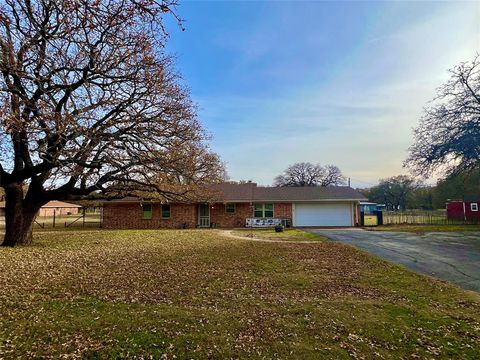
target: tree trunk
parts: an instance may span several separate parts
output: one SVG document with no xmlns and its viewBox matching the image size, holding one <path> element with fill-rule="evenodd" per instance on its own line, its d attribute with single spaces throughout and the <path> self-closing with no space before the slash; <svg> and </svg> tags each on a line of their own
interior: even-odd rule
<svg viewBox="0 0 480 360">
<path fill-rule="evenodd" d="M 2 246 L 7 246 L 12 247 L 18 245 L 30 244 L 32 241 L 32 231 L 35 218 L 42 204 L 29 202 L 24 201 L 23 186 L 20 182 L 15 184 L 11 184 L 5 187 L 5 234 Z"/>
</svg>

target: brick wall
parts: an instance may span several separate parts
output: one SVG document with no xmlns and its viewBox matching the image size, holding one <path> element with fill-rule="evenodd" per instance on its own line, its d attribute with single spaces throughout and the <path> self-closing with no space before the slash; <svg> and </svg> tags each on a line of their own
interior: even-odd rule
<svg viewBox="0 0 480 360">
<path fill-rule="evenodd" d="M 292 204 L 290 203 L 275 203 L 274 206 L 274 216 L 275 218 L 288 219 L 291 226 L 292 222 Z"/>
<path fill-rule="evenodd" d="M 360 218 L 359 220 L 361 210 L 360 207 L 360 205 L 356 203 L 354 203 L 354 226 L 361 226 L 360 223 Z"/>
<path fill-rule="evenodd" d="M 161 219 L 161 204 L 152 204 L 152 219 L 143 219 L 143 212 L 140 203 L 129 203 L 127 204 L 105 204 L 103 210 L 103 227 L 109 229 L 146 229 L 169 228 L 182 228 L 185 223 L 190 228 L 196 227 L 198 223 L 198 204 L 171 204 L 171 215 L 170 219 Z M 219 203 L 210 205 L 210 221 L 218 227 L 224 228 L 245 227 L 246 219 L 253 217 L 253 209 L 249 203 L 235 203 L 235 213 L 229 213 L 225 212 L 225 204 Z M 292 221 L 292 204 L 288 203 L 274 203 L 274 217 Z"/>
<path fill-rule="evenodd" d="M 238 227 L 244 227 L 246 222 L 246 218 L 253 218 L 253 210 L 250 203 L 235 203 L 235 213 L 225 213 L 225 204 L 219 203 L 211 206 L 211 222 L 215 223 L 217 227 L 229 228 Z M 274 203 L 274 218 L 288 219 L 292 223 L 292 203 Z"/>
<path fill-rule="evenodd" d="M 109 229 L 146 229 L 169 228 L 183 228 L 184 224 L 189 228 L 194 228 L 197 224 L 197 206 L 194 204 L 171 204 L 171 217 L 168 219 L 161 219 L 161 204 L 152 204 L 152 219 L 143 219 L 143 211 L 140 203 L 133 203 L 131 204 L 105 204 L 103 210 L 103 218 L 102 227 Z"/>
<path fill-rule="evenodd" d="M 246 218 L 252 217 L 252 206 L 248 203 L 235 203 L 235 213 L 225 213 L 225 204 L 219 203 L 211 206 L 210 212 L 211 218 L 211 222 L 216 224 L 217 227 L 229 228 L 240 227 L 244 227 L 246 222 Z"/>
</svg>

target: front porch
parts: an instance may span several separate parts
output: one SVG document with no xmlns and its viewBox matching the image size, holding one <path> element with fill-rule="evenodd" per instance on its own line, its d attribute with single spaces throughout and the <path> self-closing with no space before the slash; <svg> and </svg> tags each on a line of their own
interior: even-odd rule
<svg viewBox="0 0 480 360">
<path fill-rule="evenodd" d="M 238 202 L 236 203 L 225 203 L 197 204 L 197 226 L 200 228 L 240 228 L 249 226 L 256 227 L 268 227 L 274 226 L 278 223 L 283 223 L 284 225 L 291 224 L 291 204 L 287 203 L 266 204 L 270 206 L 260 203 L 252 204 L 248 202 Z M 258 210 L 260 207 L 265 210 L 261 213 Z"/>
</svg>

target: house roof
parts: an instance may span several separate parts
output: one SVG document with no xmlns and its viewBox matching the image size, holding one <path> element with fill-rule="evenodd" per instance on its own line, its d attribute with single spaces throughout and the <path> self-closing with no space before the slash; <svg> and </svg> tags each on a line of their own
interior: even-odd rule
<svg viewBox="0 0 480 360">
<path fill-rule="evenodd" d="M 248 183 L 224 183 L 212 185 L 209 189 L 212 193 L 207 202 L 219 201 L 218 202 L 315 202 L 324 201 L 362 201 L 367 200 L 364 195 L 348 186 L 307 187 L 275 187 L 257 186 L 257 183 L 250 182 Z M 113 202 L 120 203 L 130 203 L 142 201 L 139 197 L 126 197 L 125 198 L 108 200 L 104 201 L 109 203 Z M 162 202 L 159 200 L 146 200 L 150 202 Z"/>
<path fill-rule="evenodd" d="M 465 203 L 474 202 L 480 202 L 480 196 L 475 196 L 467 195 L 463 198 L 465 199 L 447 199 L 447 203 L 458 202 L 467 202 Z"/>
<path fill-rule="evenodd" d="M 50 201 L 46 204 L 41 207 L 43 208 L 81 208 L 82 206 L 76 204 L 68 203 L 60 201 L 54 200 L 55 201 Z M 5 202 L 3 201 L 4 202 L 0 202 L 0 208 L 5 208 Z"/>
<path fill-rule="evenodd" d="M 321 187 L 317 186 L 311 187 L 270 187 L 258 186 L 254 183 L 237 184 L 227 183 L 223 183 L 214 186 L 214 189 L 218 191 L 224 201 L 240 202 L 261 201 L 285 201 L 289 202 L 294 201 L 326 201 L 353 200 L 357 201 L 362 200 L 366 200 L 365 196 L 348 186 L 333 186 Z"/>
<path fill-rule="evenodd" d="M 52 201 L 50 201 L 41 208 L 81 208 L 82 206 L 75 204 L 65 202 L 54 200 Z"/>
</svg>

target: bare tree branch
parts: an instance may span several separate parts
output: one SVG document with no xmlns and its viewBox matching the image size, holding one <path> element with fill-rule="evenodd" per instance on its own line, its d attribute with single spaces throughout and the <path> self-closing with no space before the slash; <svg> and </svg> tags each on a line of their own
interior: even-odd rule
<svg viewBox="0 0 480 360">
<path fill-rule="evenodd" d="M 455 173 L 474 170 L 480 164 L 480 55 L 477 55 L 473 61 L 462 63 L 452 70 L 450 80 L 438 89 L 438 94 L 425 110 L 419 125 L 414 131 L 415 140 L 409 151 L 409 155 L 404 164 L 412 170 L 416 175 L 427 176 L 436 171 L 444 171 L 448 173 Z"/>
</svg>

